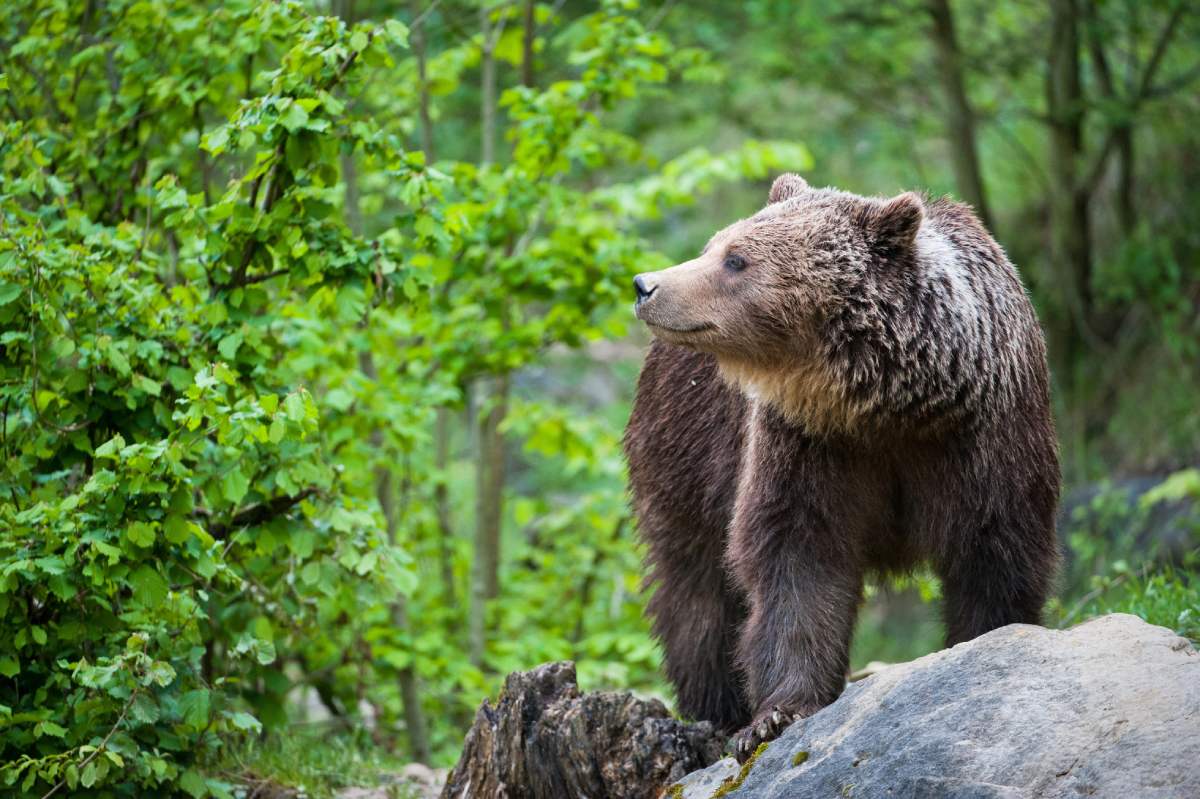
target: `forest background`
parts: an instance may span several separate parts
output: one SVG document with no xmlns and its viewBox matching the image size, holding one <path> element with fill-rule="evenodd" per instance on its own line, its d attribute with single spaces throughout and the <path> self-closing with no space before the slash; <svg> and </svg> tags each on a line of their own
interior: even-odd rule
<svg viewBox="0 0 1200 799">
<path fill-rule="evenodd" d="M 621 688 L 670 699 L 642 613 L 646 593 L 618 444 L 647 337 L 631 317 L 631 275 L 691 257 L 714 230 L 761 207 L 774 174 L 797 170 L 811 183 L 884 196 L 915 188 L 971 202 L 1021 270 L 1046 327 L 1067 490 L 1061 526 L 1068 562 L 1047 621 L 1058 626 L 1119 609 L 1200 638 L 1200 17 L 1187 0 L 902 0 L 898 2 L 501 2 L 346 0 L 29 0 L 0 7 L 0 790 L 26 796 L 244 795 L 266 777 L 319 796 L 411 761 L 450 765 L 475 709 L 509 671 L 571 657 L 586 689 Z M 853 653 L 854 664 L 916 657 L 940 646 L 934 578 L 870 587 Z"/>
</svg>

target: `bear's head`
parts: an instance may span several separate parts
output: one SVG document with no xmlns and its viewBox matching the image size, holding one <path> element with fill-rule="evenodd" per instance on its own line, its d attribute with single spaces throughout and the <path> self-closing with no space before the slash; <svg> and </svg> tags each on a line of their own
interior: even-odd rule
<svg viewBox="0 0 1200 799">
<path fill-rule="evenodd" d="M 773 182 L 765 209 L 748 219 L 740 220 L 714 235 L 697 258 L 660 271 L 640 274 L 635 279 L 637 298 L 635 313 L 659 339 L 715 355 L 726 378 L 757 395 L 775 399 L 791 415 L 813 416 L 812 403 L 834 403 L 837 386 L 820 354 L 827 322 L 899 287 L 897 282 L 916 258 L 916 237 L 923 218 L 923 202 L 917 194 L 905 193 L 891 199 L 869 198 L 829 189 L 813 189 L 798 175 L 784 174 Z"/>
</svg>

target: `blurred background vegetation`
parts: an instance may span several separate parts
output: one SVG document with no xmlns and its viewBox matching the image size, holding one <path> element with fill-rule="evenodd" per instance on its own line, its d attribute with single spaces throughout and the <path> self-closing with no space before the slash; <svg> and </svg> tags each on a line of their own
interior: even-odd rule
<svg viewBox="0 0 1200 799">
<path fill-rule="evenodd" d="M 771 178 L 781 170 L 866 195 L 921 189 L 970 201 L 1021 269 L 1047 329 L 1066 484 L 1061 526 L 1067 564 L 1047 623 L 1063 626 L 1109 610 L 1131 612 L 1200 640 L 1200 155 L 1200 12 L 1187 0 L 904 0 L 900 2 L 568 2 L 425 0 L 32 0 L 0 8 L 0 786 L 23 796 L 247 795 L 268 778 L 321 795 L 412 761 L 450 765 L 477 705 L 508 672 L 558 658 L 576 659 L 584 689 L 625 688 L 670 699 L 644 619 L 639 544 L 628 512 L 619 442 L 646 339 L 629 314 L 631 275 L 690 257 L 714 230 L 761 207 Z M 920 574 L 900 584 L 871 586 L 860 620 L 853 663 L 914 658 L 940 646 L 936 582 Z"/>
</svg>

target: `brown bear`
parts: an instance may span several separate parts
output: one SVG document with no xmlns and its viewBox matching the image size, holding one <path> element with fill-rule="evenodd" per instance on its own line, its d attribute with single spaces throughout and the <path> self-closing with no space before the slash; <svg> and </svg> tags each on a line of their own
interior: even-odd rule
<svg viewBox="0 0 1200 799">
<path fill-rule="evenodd" d="M 649 582 L 658 585 L 648 605 L 682 714 L 736 733 L 733 750 L 742 760 L 793 721 L 830 704 L 843 689 L 852 631 L 866 576 L 898 574 L 928 563 L 942 582 L 948 646 L 1012 622 L 1038 623 L 1059 562 L 1054 525 L 1060 478 L 1042 331 L 1015 268 L 967 206 L 908 193 L 886 200 L 812 187 L 795 174 L 775 180 L 765 209 L 716 233 L 695 260 L 636 277 L 636 314 L 656 336 L 643 366 L 625 439 L 634 508 L 649 553 Z"/>
</svg>

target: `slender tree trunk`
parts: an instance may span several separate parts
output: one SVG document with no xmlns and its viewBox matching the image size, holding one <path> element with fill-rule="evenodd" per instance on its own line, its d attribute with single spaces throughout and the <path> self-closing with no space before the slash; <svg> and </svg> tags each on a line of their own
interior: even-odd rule
<svg viewBox="0 0 1200 799">
<path fill-rule="evenodd" d="M 421 2 L 413 2 L 413 13 L 415 22 L 410 32 L 410 44 L 416 61 L 419 97 L 418 114 L 422 148 L 425 154 L 427 163 L 432 163 L 436 158 L 430 107 L 430 101 L 427 74 L 426 42 L 424 28 L 424 22 L 421 18 Z"/>
<path fill-rule="evenodd" d="M 398 677 L 405 721 L 412 756 L 417 762 L 431 763 L 431 751 L 426 722 L 421 702 L 417 677 L 410 659 L 410 664 L 400 669 Z M 394 546 L 398 545 L 397 536 L 397 515 L 395 497 L 395 478 L 391 470 L 383 465 L 375 468 L 375 484 L 376 496 L 384 516 L 388 540 Z M 392 624 L 398 630 L 409 632 L 411 627 L 407 611 L 407 602 L 403 596 L 397 596 L 391 605 Z M 377 374 L 371 353 L 367 351 L 360 354 L 360 368 L 369 379 L 376 380 Z M 382 432 L 378 428 L 371 433 L 371 445 L 377 450 L 382 447 Z"/>
<path fill-rule="evenodd" d="M 494 52 L 493 30 L 490 17 L 490 10 L 485 5 L 480 8 L 481 42 L 481 163 L 490 165 L 494 160 L 495 118 L 496 114 L 496 74 Z"/>
<path fill-rule="evenodd" d="M 471 613 L 469 623 L 470 652 L 473 665 L 482 666 L 487 643 L 486 604 L 499 594 L 499 568 L 501 553 L 501 535 L 505 473 L 504 442 L 499 428 L 507 412 L 509 376 L 503 373 L 477 382 L 478 395 L 486 406 L 480 409 L 476 482 L 476 510 Z"/>
<path fill-rule="evenodd" d="M 458 603 L 453 570 L 453 545 L 454 529 L 450 509 L 450 503 L 446 475 L 450 460 L 451 413 L 447 407 L 439 407 L 436 412 L 435 425 L 435 467 L 441 475 L 434 492 L 435 508 L 439 533 L 438 549 L 439 571 L 446 601 L 449 607 L 456 607 Z"/>
<path fill-rule="evenodd" d="M 482 667 L 486 651 L 488 633 L 486 619 L 487 602 L 498 595 L 505 469 L 503 439 L 498 429 L 507 411 L 509 381 L 507 373 L 476 381 L 475 389 L 478 410 L 474 554 L 471 579 L 471 603 L 468 624 L 470 659 L 475 666 Z M 480 8 L 481 47 L 481 163 L 486 166 L 494 161 L 496 98 L 495 44 L 489 9 L 485 6 Z"/>
<path fill-rule="evenodd" d="M 1134 134 L 1132 120 L 1134 109 L 1130 104 L 1138 98 L 1125 98 L 1118 90 L 1104 46 L 1103 37 L 1098 16 L 1097 0 L 1084 0 L 1083 15 L 1086 25 L 1086 37 L 1094 73 L 1101 93 L 1112 107 L 1123 107 L 1121 115 L 1111 128 L 1112 147 L 1117 161 L 1116 170 L 1115 202 L 1118 220 L 1122 234 L 1128 238 L 1136 225 L 1136 207 L 1134 201 Z M 1103 163 L 1101 159 L 1100 166 L 1102 173 Z M 1102 151 L 1100 158 L 1106 156 Z"/>
<path fill-rule="evenodd" d="M 1086 459 L 1087 400 L 1084 365 L 1087 342 L 1095 340 L 1090 334 L 1091 300 L 1091 262 L 1088 199 L 1089 194 L 1082 174 L 1084 102 L 1080 78 L 1079 27 L 1078 0 L 1051 0 L 1050 44 L 1046 76 L 1050 184 L 1049 211 L 1051 267 L 1062 301 L 1053 323 L 1050 343 L 1072 400 L 1070 418 L 1064 420 L 1063 439 L 1073 441 L 1063 449 L 1074 456 L 1074 469 L 1081 469 Z"/>
<path fill-rule="evenodd" d="M 1117 165 L 1116 202 L 1118 221 L 1125 236 L 1130 236 L 1137 224 L 1137 216 L 1135 198 L 1135 173 L 1134 132 L 1132 124 L 1122 123 L 1114 131 Z"/>
<path fill-rule="evenodd" d="M 953 168 L 960 195 L 974 207 L 981 221 L 990 228 L 991 218 L 979 161 L 974 113 L 967 96 L 963 74 L 963 61 L 957 38 L 953 14 L 949 0 L 929 0 L 928 9 L 932 19 L 931 36 L 934 46 L 939 80 L 945 97 L 947 112 L 946 121 L 950 140 Z"/>
<path fill-rule="evenodd" d="M 522 76 L 522 85 L 531 88 L 534 84 L 534 48 L 536 33 L 535 12 L 535 5 L 534 0 L 525 0 L 523 15 L 523 41 Z"/>
<path fill-rule="evenodd" d="M 1051 260 L 1061 287 L 1064 303 L 1060 345 L 1068 363 L 1073 363 L 1079 354 L 1092 309 L 1090 281 L 1092 262 L 1089 231 L 1088 196 L 1079 172 L 1082 155 L 1084 103 L 1080 80 L 1077 0 L 1051 0 L 1050 48 L 1046 84 L 1050 148 L 1051 195 L 1050 200 Z"/>
</svg>

